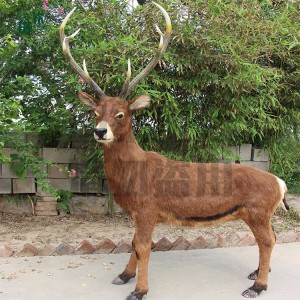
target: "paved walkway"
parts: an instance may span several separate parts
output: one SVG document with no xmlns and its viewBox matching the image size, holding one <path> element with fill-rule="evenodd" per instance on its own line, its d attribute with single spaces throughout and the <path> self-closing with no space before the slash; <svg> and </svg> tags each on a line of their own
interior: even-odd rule
<svg viewBox="0 0 300 300">
<path fill-rule="evenodd" d="M 78 300 L 123 300 L 134 288 L 136 280 L 134 279 L 124 286 L 115 286 L 110 283 L 114 277 L 122 271 L 129 258 L 129 254 L 108 255 L 68 256 L 19 258 L 0 258 L 0 300 L 63 300 L 67 299 Z M 257 267 L 258 253 L 257 246 L 252 247 L 232 248 L 225 248 L 201 250 L 158 252 L 151 254 L 149 282 L 150 290 L 145 299 L 150 300 L 197 300 L 201 299 L 210 300 L 233 300 L 244 299 L 240 293 L 253 283 L 247 279 L 247 275 Z M 300 243 L 291 243 L 276 245 L 272 257 L 272 271 L 269 277 L 269 288 L 267 292 L 262 292 L 258 299 L 267 300 L 300 300 Z"/>
</svg>

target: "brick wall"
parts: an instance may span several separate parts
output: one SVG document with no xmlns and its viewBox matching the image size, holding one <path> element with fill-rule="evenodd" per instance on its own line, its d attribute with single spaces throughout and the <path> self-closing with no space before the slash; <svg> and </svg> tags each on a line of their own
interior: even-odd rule
<svg viewBox="0 0 300 300">
<path fill-rule="evenodd" d="M 94 194 L 96 193 L 107 192 L 107 188 L 103 182 L 104 179 L 92 182 L 88 182 L 83 178 L 83 174 L 85 171 L 86 166 L 84 164 L 82 157 L 85 151 L 81 149 L 64 148 L 60 149 L 54 148 L 47 148 L 39 148 L 39 156 L 48 161 L 52 161 L 53 165 L 48 167 L 46 171 L 48 179 L 51 185 L 56 188 L 70 191 L 74 193 Z M 25 179 L 18 179 L 18 177 L 13 170 L 11 170 L 7 164 L 0 164 L 0 194 L 35 194 L 39 189 L 36 183 L 36 181 L 29 169 Z M 68 171 L 72 169 L 76 170 L 77 175 L 73 178 L 70 178 Z M 14 152 L 9 148 L 5 148 L 3 154 L 8 155 Z"/>
<path fill-rule="evenodd" d="M 232 154 L 233 159 L 231 160 L 225 160 L 223 157 L 219 159 L 219 162 L 231 163 L 238 163 L 248 165 L 268 172 L 270 167 L 270 163 L 268 154 L 265 150 L 253 148 L 251 144 L 243 144 L 240 146 L 232 146 L 228 147 L 228 151 Z M 236 161 L 235 157 L 236 159 L 237 157 L 237 162 Z"/>
</svg>

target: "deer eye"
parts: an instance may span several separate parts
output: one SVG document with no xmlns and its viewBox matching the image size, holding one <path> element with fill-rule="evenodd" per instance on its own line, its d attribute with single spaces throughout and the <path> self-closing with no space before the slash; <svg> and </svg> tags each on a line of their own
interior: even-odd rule
<svg viewBox="0 0 300 300">
<path fill-rule="evenodd" d="M 118 112 L 120 113 L 116 114 L 115 118 L 120 120 L 121 119 L 125 118 L 124 117 L 124 113 L 122 112 Z"/>
</svg>

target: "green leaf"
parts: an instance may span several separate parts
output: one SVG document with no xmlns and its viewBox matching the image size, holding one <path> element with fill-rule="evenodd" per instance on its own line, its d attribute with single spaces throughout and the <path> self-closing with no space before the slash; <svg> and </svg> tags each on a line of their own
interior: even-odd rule
<svg viewBox="0 0 300 300">
<path fill-rule="evenodd" d="M 10 167 L 14 172 L 15 170 L 15 172 L 19 179 L 24 179 L 26 177 L 27 173 L 25 166 L 23 162 L 11 162 Z"/>
</svg>

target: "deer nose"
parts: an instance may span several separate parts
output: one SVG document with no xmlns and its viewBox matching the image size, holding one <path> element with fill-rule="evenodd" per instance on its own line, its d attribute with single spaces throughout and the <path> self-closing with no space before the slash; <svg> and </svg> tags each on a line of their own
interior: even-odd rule
<svg viewBox="0 0 300 300">
<path fill-rule="evenodd" d="M 94 132 L 101 140 L 107 132 L 107 129 L 105 128 L 96 128 L 95 127 Z"/>
</svg>

